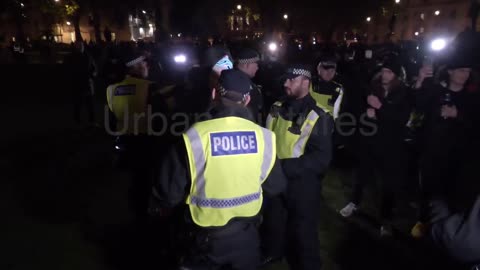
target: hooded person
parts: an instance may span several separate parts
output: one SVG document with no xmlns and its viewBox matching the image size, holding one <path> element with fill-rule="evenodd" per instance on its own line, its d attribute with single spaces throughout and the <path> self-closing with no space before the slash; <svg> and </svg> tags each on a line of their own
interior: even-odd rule
<svg viewBox="0 0 480 270">
<path fill-rule="evenodd" d="M 392 230 L 393 209 L 401 187 L 405 179 L 403 174 L 406 169 L 406 154 L 404 144 L 405 133 L 411 110 L 408 95 L 408 89 L 402 79 L 403 69 L 397 58 L 390 58 L 384 62 L 379 72 L 372 81 L 361 120 L 362 124 L 357 152 L 358 165 L 354 182 L 354 190 L 350 202 L 339 212 L 342 216 L 349 217 L 356 211 L 363 198 L 363 192 L 367 183 L 378 176 L 382 189 L 380 208 L 380 214 L 381 226 L 379 231 L 381 236 L 391 236 Z"/>
<path fill-rule="evenodd" d="M 422 131 L 420 138 L 421 145 L 420 172 L 422 178 L 420 212 L 419 221 L 412 230 L 412 235 L 422 236 L 428 225 L 428 206 L 431 200 L 451 200 L 453 195 L 452 191 L 455 186 L 464 163 L 472 141 L 476 139 L 471 136 L 474 132 L 478 97 L 468 89 L 470 84 L 473 60 L 460 52 L 456 52 L 448 59 L 444 75 L 438 83 L 431 80 L 435 74 L 431 67 L 425 66 L 420 69 L 418 79 L 414 86 L 416 106 L 416 110 L 423 115 Z"/>
</svg>

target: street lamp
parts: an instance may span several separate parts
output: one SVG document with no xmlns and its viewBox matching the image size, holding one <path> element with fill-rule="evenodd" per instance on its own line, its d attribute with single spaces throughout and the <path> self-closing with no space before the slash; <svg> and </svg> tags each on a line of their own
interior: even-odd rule
<svg viewBox="0 0 480 270">
<path fill-rule="evenodd" d="M 283 17 L 285 20 L 288 20 L 288 14 L 284 14 Z"/>
<path fill-rule="evenodd" d="M 146 11 L 144 10 L 141 11 L 143 12 L 141 13 L 146 14 Z"/>
<path fill-rule="evenodd" d="M 441 15 L 440 14 L 440 10 L 436 10 L 434 14 L 437 16 Z"/>
<path fill-rule="evenodd" d="M 241 10 L 242 8 L 242 6 L 241 5 L 237 5 L 237 10 Z"/>
<path fill-rule="evenodd" d="M 396 5 L 397 4 L 400 4 L 401 0 L 395 0 Z"/>
<path fill-rule="evenodd" d="M 61 0 L 53 0 L 57 3 Z"/>
<path fill-rule="evenodd" d="M 414 33 L 416 37 L 417 36 L 419 35 L 419 32 L 416 32 Z"/>
<path fill-rule="evenodd" d="M 69 26 L 72 24 L 70 23 L 72 22 L 68 21 L 65 23 Z"/>
<path fill-rule="evenodd" d="M 371 17 L 367 17 L 366 20 L 368 22 L 370 22 L 371 21 Z"/>
</svg>

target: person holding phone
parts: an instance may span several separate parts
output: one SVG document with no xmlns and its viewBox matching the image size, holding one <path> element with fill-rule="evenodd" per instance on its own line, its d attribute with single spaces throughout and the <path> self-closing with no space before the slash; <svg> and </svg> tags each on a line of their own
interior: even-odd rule
<svg viewBox="0 0 480 270">
<path fill-rule="evenodd" d="M 432 80 L 434 73 L 432 65 L 425 65 L 420 69 L 417 81 L 414 85 L 416 106 L 416 110 L 424 115 L 423 129 L 420 136 L 421 153 L 420 164 L 421 188 L 420 216 L 419 221 L 412 230 L 412 237 L 422 237 L 426 229 L 425 224 L 428 223 L 427 214 L 429 202 L 436 199 L 448 199 L 449 190 L 457 177 L 461 168 L 470 139 L 469 135 L 473 119 L 473 105 L 469 94 L 466 90 L 472 69 L 472 65 L 468 58 L 457 54 L 448 61 L 445 74 L 440 74 L 440 82 L 436 83 Z"/>
</svg>

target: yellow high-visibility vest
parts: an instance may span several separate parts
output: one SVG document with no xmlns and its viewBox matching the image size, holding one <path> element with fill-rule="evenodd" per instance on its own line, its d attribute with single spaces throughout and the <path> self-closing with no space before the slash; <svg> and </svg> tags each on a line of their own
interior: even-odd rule
<svg viewBox="0 0 480 270">
<path fill-rule="evenodd" d="M 117 130 L 124 134 L 146 134 L 148 125 L 147 120 L 148 103 L 149 89 L 152 82 L 145 80 L 127 76 L 123 81 L 117 84 L 111 85 L 107 88 L 107 101 L 109 108 L 113 113 L 117 120 Z"/>
<path fill-rule="evenodd" d="M 277 154 L 279 159 L 297 158 L 302 156 L 304 153 L 306 144 L 311 134 L 316 123 L 320 117 L 314 110 L 311 110 L 302 124 L 297 130 L 291 129 L 297 124 L 284 118 L 278 113 L 282 105 L 281 101 L 273 104 L 273 108 L 267 118 L 266 125 L 268 129 L 274 132 L 276 136 Z"/>
<path fill-rule="evenodd" d="M 334 119 L 338 118 L 340 111 L 341 104 L 343 99 L 343 86 L 340 84 L 334 82 L 334 83 L 339 86 L 334 90 L 338 93 L 338 96 L 336 100 L 331 100 L 333 95 L 319 93 L 313 90 L 313 84 L 310 84 L 310 91 L 309 91 L 311 95 L 316 102 L 318 106 L 326 112 L 326 113 L 331 115 Z M 332 104 L 333 101 L 333 106 Z"/>
<path fill-rule="evenodd" d="M 192 219 L 199 227 L 218 227 L 226 225 L 232 218 L 243 217 L 252 217 L 257 215 L 261 209 L 263 198 L 261 185 L 266 179 L 273 167 L 276 155 L 275 136 L 272 132 L 259 126 L 252 122 L 238 117 L 227 117 L 195 123 L 183 136 L 188 155 L 191 183 L 190 192 L 186 202 L 189 206 Z"/>
</svg>

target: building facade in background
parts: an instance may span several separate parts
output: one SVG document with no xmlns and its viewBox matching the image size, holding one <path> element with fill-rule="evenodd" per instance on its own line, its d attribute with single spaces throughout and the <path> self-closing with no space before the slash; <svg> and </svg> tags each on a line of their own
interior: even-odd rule
<svg viewBox="0 0 480 270">
<path fill-rule="evenodd" d="M 19 41 L 23 39 L 27 41 L 48 40 L 60 43 L 70 43 L 76 40 L 80 33 L 82 39 L 87 42 L 95 42 L 99 39 L 105 40 L 105 34 L 110 35 L 115 40 L 127 41 L 140 39 L 153 40 L 156 30 L 168 31 L 169 25 L 169 6 L 170 0 L 160 0 L 151 5 L 135 8 L 125 4 L 105 1 L 87 6 L 72 14 L 65 12 L 69 6 L 60 0 L 51 0 L 50 6 L 45 5 L 46 1 L 24 0 L 22 1 L 14 1 L 5 9 L 0 9 L 0 42 L 8 44 L 13 41 Z M 74 33 L 77 24 L 79 33 Z"/>
<path fill-rule="evenodd" d="M 454 37 L 471 26 L 470 11 L 471 0 L 402 0 L 396 1 L 389 7 L 382 7 L 377 11 L 366 17 L 363 29 L 364 34 L 363 38 L 370 43 L 376 43 L 388 41 L 393 41 L 423 39 L 431 39 L 437 37 L 453 38 Z"/>
</svg>

